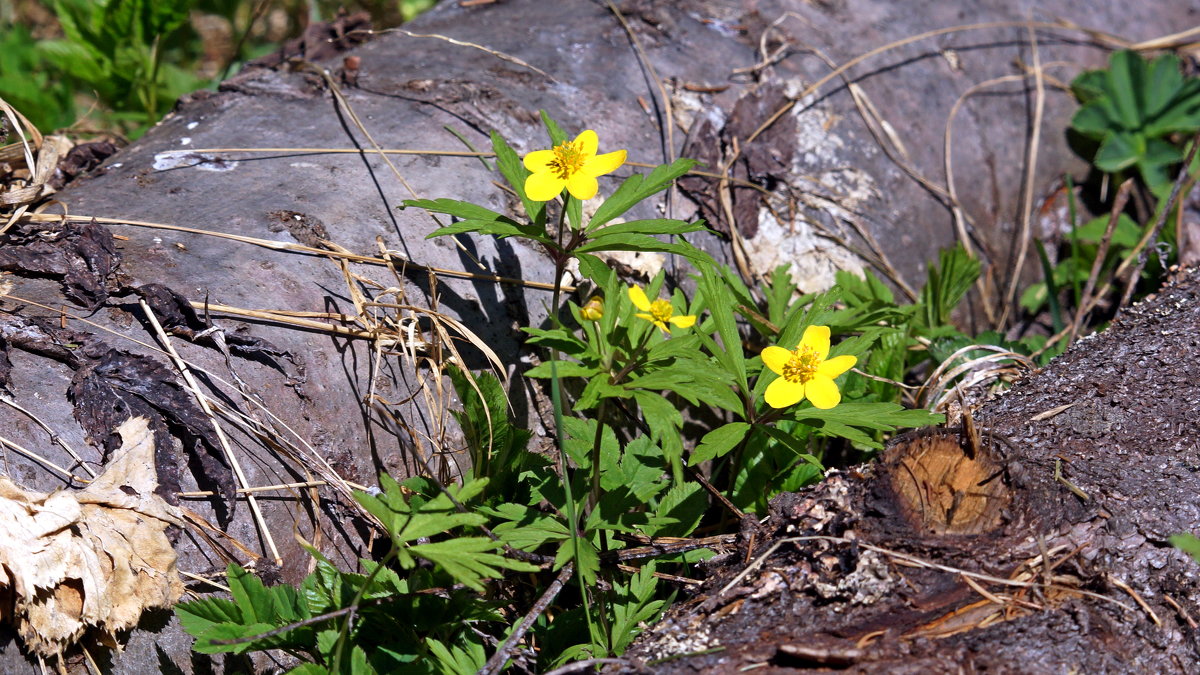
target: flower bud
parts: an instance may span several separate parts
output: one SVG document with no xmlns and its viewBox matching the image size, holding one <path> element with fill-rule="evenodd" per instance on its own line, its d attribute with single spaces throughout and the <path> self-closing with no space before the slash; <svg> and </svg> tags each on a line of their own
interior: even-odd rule
<svg viewBox="0 0 1200 675">
<path fill-rule="evenodd" d="M 580 310 L 581 317 L 589 321 L 597 321 L 602 318 L 604 309 L 603 298 L 594 295 L 590 297 L 586 304 Z"/>
</svg>

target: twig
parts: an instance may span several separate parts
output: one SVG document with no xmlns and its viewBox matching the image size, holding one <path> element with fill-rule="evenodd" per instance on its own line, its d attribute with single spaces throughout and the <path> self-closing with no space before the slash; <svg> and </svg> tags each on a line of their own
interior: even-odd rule
<svg viewBox="0 0 1200 675">
<path fill-rule="evenodd" d="M 1091 295 L 1095 287 L 1104 260 L 1107 254 L 1116 225 L 1129 197 L 1133 184 L 1133 179 L 1131 178 L 1123 182 L 1116 193 L 1107 226 L 1081 295 L 1079 304 L 1068 335 L 1068 345 L 1074 341 L 1084 317 L 1095 303 Z M 1097 299 L 1103 294 L 1096 294 Z"/>
<path fill-rule="evenodd" d="M 520 623 L 481 669 L 478 675 L 496 675 L 502 670 L 509 657 L 509 653 L 524 636 L 534 622 L 548 607 L 572 575 L 574 571 L 574 563 L 570 562 L 565 565 L 557 577 L 546 589 Z"/>
<path fill-rule="evenodd" d="M 418 34 L 399 28 L 382 30 L 355 30 L 349 34 L 358 33 L 373 35 L 380 35 L 392 32 L 397 32 L 413 38 L 425 38 L 441 40 L 457 46 L 469 47 L 483 51 L 501 60 L 515 64 L 531 70 L 545 77 L 554 82 L 559 82 L 558 80 L 546 72 L 518 58 L 476 43 L 458 40 L 441 34 Z"/>
<path fill-rule="evenodd" d="M 806 541 L 823 541 L 854 546 L 879 553 L 888 557 L 920 567 L 937 570 L 957 575 L 969 576 L 977 580 L 997 584 L 1025 588 L 1042 585 L 1039 583 L 998 577 L 931 562 L 914 556 L 855 540 L 825 535 L 814 535 L 787 538 L 776 541 L 773 545 L 746 567 L 718 592 L 711 598 L 719 599 L 750 573 L 756 569 L 777 550 L 784 545 Z M 1109 602 L 1132 612 L 1131 607 L 1119 601 L 1100 594 L 1075 588 L 1061 587 L 1061 590 Z"/>
<path fill-rule="evenodd" d="M 1148 614 L 1156 626 L 1162 627 L 1162 621 L 1153 610 L 1138 593 L 1135 592 L 1133 588 L 1112 574 L 1107 575 L 1109 581 L 1132 597 L 1137 604 Z"/>
<path fill-rule="evenodd" d="M 570 663 L 545 673 L 545 675 L 565 675 L 590 669 L 598 665 L 629 665 L 632 663 L 629 659 L 617 658 L 593 658 Z"/>
<path fill-rule="evenodd" d="M 42 428 L 50 437 L 51 441 L 56 443 L 72 456 L 80 467 L 94 479 L 97 475 L 76 452 L 58 433 L 54 431 L 43 421 L 38 417 L 17 403 L 12 397 L 5 394 L 0 394 L 0 401 L 6 404 L 27 416 Z"/>
<path fill-rule="evenodd" d="M 203 411 L 209 418 L 227 459 L 242 489 L 249 488 L 249 483 L 231 446 L 209 403 L 187 365 L 182 359 L 152 310 L 145 300 L 139 298 L 139 303 L 166 350 L 184 378 Z M 276 546 L 272 535 L 253 494 L 249 492 L 247 499 L 257 525 L 267 544 L 276 565 L 282 565 L 282 558 Z"/>
</svg>

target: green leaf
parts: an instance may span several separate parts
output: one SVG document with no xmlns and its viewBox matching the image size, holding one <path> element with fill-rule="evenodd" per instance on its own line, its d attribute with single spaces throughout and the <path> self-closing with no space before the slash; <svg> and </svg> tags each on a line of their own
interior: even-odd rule
<svg viewBox="0 0 1200 675">
<path fill-rule="evenodd" d="M 657 511 L 658 519 L 664 521 L 677 521 L 657 528 L 651 534 L 655 536 L 664 536 L 685 537 L 691 535 L 708 509 L 708 498 L 702 486 L 697 481 L 673 485 L 661 499 Z"/>
<path fill-rule="evenodd" d="M 513 220 L 499 213 L 473 203 L 445 198 L 439 198 L 431 200 L 427 199 L 403 200 L 403 207 L 421 208 L 438 213 L 442 213 L 466 220 L 470 220 L 504 222 L 512 224 L 517 224 Z"/>
<path fill-rule="evenodd" d="M 500 547 L 500 543 L 484 537 L 459 537 L 451 540 L 412 546 L 408 548 L 408 552 L 415 556 L 423 558 L 439 566 L 457 581 L 479 592 L 484 592 L 482 581 L 487 578 L 500 577 L 503 569 L 525 572 L 538 572 L 538 567 L 522 561 L 513 560 L 492 552 Z"/>
<path fill-rule="evenodd" d="M 1112 173 L 1118 172 L 1131 166 L 1136 162 L 1140 154 L 1144 149 L 1144 140 L 1138 135 L 1125 132 L 1110 132 L 1103 140 L 1097 152 L 1094 162 L 1097 167 L 1104 171 Z"/>
<path fill-rule="evenodd" d="M 1082 106 L 1075 114 L 1070 123 L 1071 127 L 1081 134 L 1095 140 L 1102 140 L 1115 123 L 1107 116 L 1105 105 L 1094 102 Z"/>
<path fill-rule="evenodd" d="M 610 234 L 591 239 L 575 249 L 576 253 L 583 253 L 607 251 L 625 251 L 673 253 L 693 261 L 701 260 L 707 255 L 693 247 L 678 243 L 665 242 L 648 235 L 629 233 L 623 234 Z"/>
<path fill-rule="evenodd" d="M 1181 533 L 1169 537 L 1170 543 L 1176 548 L 1191 556 L 1196 562 L 1200 563 L 1200 539 L 1189 533 Z"/>
<path fill-rule="evenodd" d="M 566 564 L 573 561 L 577 564 L 575 573 L 580 575 L 586 585 L 595 585 L 600 567 L 598 551 L 588 540 L 580 538 L 566 540 L 561 543 L 555 557 L 554 570 L 559 570 Z M 575 547 L 578 543 L 579 556 L 575 557 Z"/>
<path fill-rule="evenodd" d="M 234 602 L 221 598 L 209 597 L 187 602 L 179 603 L 174 609 L 184 630 L 194 637 L 199 635 L 216 625 L 229 623 L 234 624 L 242 624 L 242 613 L 239 607 Z"/>
<path fill-rule="evenodd" d="M 589 239 L 595 239 L 606 235 L 623 234 L 666 235 L 679 235 L 692 232 L 709 230 L 701 220 L 690 222 L 674 219 L 649 219 L 647 220 L 637 220 L 605 226 L 589 231 Z"/>
<path fill-rule="evenodd" d="M 588 223 L 586 230 L 590 231 L 622 215 L 636 204 L 665 189 L 677 178 L 686 173 L 698 163 L 690 159 L 678 159 L 670 165 L 659 165 L 648 175 L 635 174 L 624 180 L 615 192 L 602 203 Z"/>
<path fill-rule="evenodd" d="M 425 236 L 427 239 L 463 233 L 477 233 L 505 238 L 513 236 L 518 236 L 537 241 L 547 245 L 553 246 L 554 242 L 549 237 L 545 236 L 541 228 L 531 225 L 526 225 L 510 222 L 475 220 L 462 220 L 438 229 Z"/>
<path fill-rule="evenodd" d="M 950 314 L 978 277 L 982 266 L 979 261 L 970 257 L 960 243 L 954 247 L 939 251 L 939 265 L 929 268 L 928 279 L 920 294 L 919 303 L 924 311 L 925 327 L 933 329 L 950 323 Z"/>
<path fill-rule="evenodd" d="M 600 373 L 600 368 L 571 361 L 559 360 L 557 361 L 546 361 L 526 371 L 524 376 L 544 379 L 552 377 L 552 366 L 557 366 L 557 377 L 591 377 Z"/>
<path fill-rule="evenodd" d="M 556 121 L 550 117 L 548 113 L 544 110 L 539 110 L 539 115 L 548 133 L 552 146 L 557 146 L 568 140 L 566 133 Z"/>
<path fill-rule="evenodd" d="M 545 202 L 534 201 L 528 198 L 524 186 L 526 178 L 532 173 L 525 168 L 520 158 L 497 131 L 491 131 L 493 150 L 496 154 L 497 166 L 501 173 L 518 196 L 530 221 L 540 227 L 544 226 L 546 217 Z"/>
<path fill-rule="evenodd" d="M 1178 57 L 1173 54 L 1165 53 L 1150 62 L 1147 75 L 1141 84 L 1143 116 L 1147 119 L 1152 119 L 1173 103 L 1183 86 L 1183 78 Z"/>
<path fill-rule="evenodd" d="M 1135 130 L 1141 126 L 1141 113 L 1138 96 L 1141 85 L 1145 80 L 1145 62 L 1140 55 L 1130 50 L 1123 50 L 1111 54 L 1109 66 L 1109 95 L 1118 114 L 1118 118 L 1125 129 Z"/>
<path fill-rule="evenodd" d="M 743 440 L 752 426 L 743 422 L 732 422 L 709 432 L 702 438 L 700 443 L 692 453 L 689 459 L 689 465 L 694 466 L 706 461 L 723 456 L 729 452 Z"/>
</svg>

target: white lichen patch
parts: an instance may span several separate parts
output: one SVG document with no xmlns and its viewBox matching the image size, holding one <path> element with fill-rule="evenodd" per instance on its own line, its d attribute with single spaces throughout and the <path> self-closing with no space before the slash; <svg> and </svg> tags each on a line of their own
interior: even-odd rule
<svg viewBox="0 0 1200 675">
<path fill-rule="evenodd" d="M 827 239 L 819 236 L 813 226 L 807 221 L 799 221 L 789 227 L 779 223 L 769 210 L 764 209 L 759 211 L 759 229 L 755 238 L 745 241 L 746 251 L 756 272 L 767 273 L 782 264 L 790 265 L 792 275 L 802 293 L 824 291 L 833 285 L 835 273 L 839 270 L 861 272 L 864 263 L 856 256 Z"/>
<path fill-rule="evenodd" d="M 712 648 L 718 644 L 712 635 L 710 626 L 699 622 L 685 630 L 674 621 L 668 620 L 656 627 L 654 639 L 651 641 L 652 647 L 651 659 L 663 659 L 683 654 L 689 654 L 704 651 Z"/>
<path fill-rule="evenodd" d="M 238 161 L 191 151 L 167 151 L 158 153 L 154 156 L 153 169 L 159 171 L 190 167 L 200 170 L 221 172 L 230 171 L 236 168 L 239 163 Z"/>
<path fill-rule="evenodd" d="M 856 217 L 852 213 L 880 194 L 875 180 L 867 173 L 852 166 L 845 152 L 847 141 L 839 134 L 840 118 L 825 109 L 811 105 L 811 97 L 798 102 L 791 112 L 796 132 L 795 142 L 796 152 L 790 170 L 799 191 L 808 195 L 792 222 L 780 223 L 768 208 L 759 210 L 759 232 L 746 244 L 751 263 L 756 272 L 765 273 L 782 264 L 788 264 L 802 292 L 821 292 L 834 284 L 836 270 L 861 271 L 864 265 L 859 258 L 827 238 L 818 236 L 812 220 L 840 222 Z M 797 82 L 789 85 L 788 96 L 793 97 L 799 94 L 802 84 Z M 868 146 L 867 155 L 874 154 L 873 146 Z"/>
<path fill-rule="evenodd" d="M 883 555 L 867 549 L 859 556 L 856 567 L 851 573 L 839 576 L 834 583 L 818 581 L 814 581 L 813 588 L 823 597 L 829 599 L 845 599 L 852 605 L 865 605 L 872 604 L 890 593 L 897 582 L 890 573 L 887 562 Z"/>
</svg>

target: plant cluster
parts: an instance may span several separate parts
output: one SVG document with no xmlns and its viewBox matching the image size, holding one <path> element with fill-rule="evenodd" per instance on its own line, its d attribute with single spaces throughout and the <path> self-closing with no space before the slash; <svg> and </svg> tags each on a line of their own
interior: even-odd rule
<svg viewBox="0 0 1200 675">
<path fill-rule="evenodd" d="M 802 295 L 783 267 L 761 289 L 752 289 L 685 239 L 705 224 L 665 218 L 621 220 L 639 203 L 661 192 L 694 165 L 685 159 L 628 177 L 586 217 L 583 202 L 598 194 L 596 178 L 622 166 L 625 152 L 599 154 L 596 133 L 587 130 L 572 140 L 544 114 L 552 148 L 520 157 L 500 136 L 492 135 L 498 169 L 518 199 L 525 216 L 515 217 L 454 199 L 414 200 L 405 204 L 456 218 L 430 237 L 467 233 L 523 238 L 545 251 L 560 281 L 574 260 L 583 279 L 577 297 L 555 288 L 548 323 L 524 328 L 543 360 L 523 375 L 545 382 L 554 405 L 556 438 L 548 454 L 531 444 L 532 434 L 510 418 L 503 384 L 488 372 L 450 374 L 464 408 L 456 414 L 473 461 L 461 484 L 444 486 L 424 476 L 398 483 L 383 474 L 380 493 L 357 498 L 386 527 L 389 546 L 381 560 L 362 560 L 363 573 L 340 572 L 314 550 L 318 570 L 298 587 L 267 587 L 231 566 L 232 600 L 213 598 L 180 605 L 177 611 L 202 652 L 285 649 L 305 661 L 295 672 L 478 672 L 502 648 L 501 659 L 538 672 L 577 659 L 618 655 L 673 597 L 666 579 L 712 554 L 696 533 L 729 531 L 741 513 L 763 513 L 771 496 L 818 481 L 831 448 L 853 455 L 878 449 L 888 432 L 939 422 L 942 416 L 902 406 L 900 381 L 915 368 L 932 365 L 972 340 L 949 325 L 949 315 L 979 275 L 979 265 L 958 248 L 943 253 L 916 303 L 900 303 L 878 278 L 841 273 L 832 290 Z M 680 256 L 695 270 L 688 283 L 672 288 L 662 272 L 643 285 L 621 279 L 599 255 L 618 250 L 656 251 Z M 648 557 L 642 545 L 665 538 L 690 538 L 694 544 Z M 571 578 L 526 627 L 517 612 Z M 513 646 L 500 647 L 517 630 Z"/>
<path fill-rule="evenodd" d="M 268 35 L 264 27 L 267 8 L 275 10 L 294 31 L 319 15 L 332 15 L 344 2 L 286 0 L 270 3 L 241 0 L 41 0 L 57 23 L 36 28 L 38 34 L 60 32 L 56 37 L 35 37 L 35 32 L 0 9 L 0 96 L 23 113 L 39 130 L 48 131 L 75 126 L 82 113 L 89 116 L 95 111 L 97 127 L 83 131 L 109 130 L 135 138 L 155 123 L 181 95 L 214 85 L 249 60 L 271 52 L 283 35 Z M 433 5 L 435 0 L 363 0 L 349 5 L 366 7 L 386 24 L 404 22 Z M 200 31 L 194 18 L 204 17 L 208 25 L 222 24 L 228 34 L 218 38 Z"/>
</svg>

